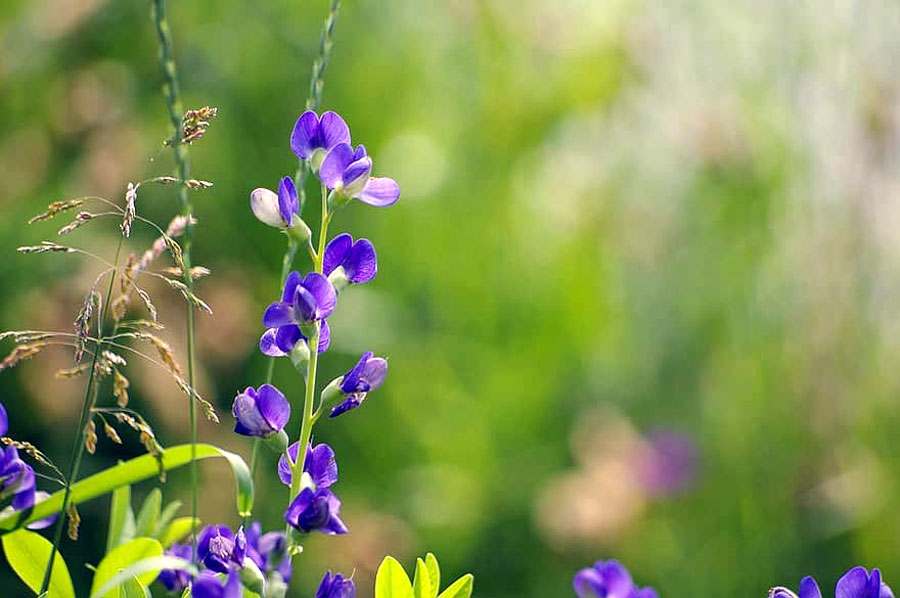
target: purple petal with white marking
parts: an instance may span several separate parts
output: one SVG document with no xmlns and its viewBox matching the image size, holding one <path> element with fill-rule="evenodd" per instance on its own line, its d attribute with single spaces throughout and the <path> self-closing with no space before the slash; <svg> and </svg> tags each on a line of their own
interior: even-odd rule
<svg viewBox="0 0 900 598">
<path fill-rule="evenodd" d="M 353 241 L 351 235 L 347 233 L 342 233 L 331 240 L 326 247 L 323 259 L 323 274 L 326 276 L 330 275 L 337 267 L 341 265 L 353 246 Z"/>
<path fill-rule="evenodd" d="M 333 189 L 342 183 L 344 171 L 353 161 L 353 151 L 349 144 L 345 143 L 340 143 L 332 148 L 325 157 L 319 171 L 319 178 L 329 189 Z"/>
<path fill-rule="evenodd" d="M 260 338 L 259 345 L 260 351 L 265 355 L 272 357 L 282 357 L 288 354 L 279 348 L 276 341 L 276 333 L 279 328 L 268 328 Z"/>
</svg>

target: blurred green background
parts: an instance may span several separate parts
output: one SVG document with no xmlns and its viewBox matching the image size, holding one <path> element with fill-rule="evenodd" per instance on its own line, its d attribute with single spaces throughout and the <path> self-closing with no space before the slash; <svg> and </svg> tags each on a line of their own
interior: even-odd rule
<svg viewBox="0 0 900 598">
<path fill-rule="evenodd" d="M 356 574 L 362 598 L 370 596 L 373 569 L 386 553 L 406 563 L 429 549 L 438 555 L 448 577 L 472 571 L 480 598 L 570 596 L 572 573 L 598 558 L 617 557 L 664 596 L 764 596 L 768 587 L 815 573 L 826 588 L 851 565 L 882 566 L 887 581 L 900 585 L 898 394 L 900 387 L 900 206 L 897 202 L 900 160 L 900 4 L 874 1 L 731 4 L 704 0 L 346 0 L 339 18 L 322 107 L 339 111 L 375 159 L 376 172 L 399 180 L 404 197 L 384 211 L 353 203 L 331 228 L 374 240 L 381 267 L 375 282 L 344 293 L 332 322 L 334 341 L 320 371 L 325 381 L 345 371 L 366 348 L 391 358 L 388 382 L 357 411 L 317 428 L 317 438 L 336 447 L 342 477 L 337 487 L 351 535 L 315 539 L 297 562 L 297 596 L 311 595 L 326 567 Z M 51 237 L 69 218 L 25 226 L 50 201 L 90 194 L 121 200 L 127 183 L 172 170 L 149 3 L 99 0 L 7 0 L 0 5 L 0 277 L 0 328 L 69 328 L 98 265 L 73 256 L 20 256 L 13 248 Z M 303 106 L 326 2 L 175 0 L 170 9 L 186 107 L 218 106 L 220 116 L 192 152 L 193 174 L 216 185 L 196 195 L 195 261 L 214 271 L 197 289 L 216 315 L 199 315 L 201 392 L 217 403 L 223 422 L 202 427 L 201 438 L 250 456 L 250 444 L 232 434 L 229 407 L 235 391 L 264 380 L 266 362 L 256 349 L 262 308 L 276 297 L 284 238 L 251 217 L 247 193 L 295 170 L 288 135 Z M 71 363 L 70 353 L 50 351 L 0 376 L 0 397 L 10 411 L 12 433 L 66 464 L 83 382 L 56 380 L 52 372 Z M 640 474 L 649 452 L 647 433 L 674 430 L 695 442 L 699 456 L 695 482 L 676 494 L 654 493 Z M 163 373 L 133 364 L 132 397 L 168 445 L 188 438 L 184 397 Z M 62 552 L 82 585 L 104 548 L 107 498 L 82 506 L 82 540 L 63 542 Z M 237 524 L 227 467 L 204 463 L 201 510 L 203 521 Z M 287 492 L 271 474 L 259 481 L 258 513 L 268 528 L 279 526 Z M 110 259 L 118 228 L 112 221 L 92 223 L 67 239 Z M 164 224 L 177 209 L 172 189 L 145 189 L 137 212 Z M 156 287 L 153 294 L 179 357 L 183 307 L 171 292 Z M 121 448 L 102 438 L 85 474 L 142 452 L 134 436 Z M 275 382 L 294 402 L 301 398 L 300 380 L 282 360 Z M 167 499 L 188 498 L 186 472 L 178 472 L 163 487 Z M 131 248 L 142 252 L 154 235 L 140 227 Z M 3 565 L 0 583 L 26 591 Z"/>
</svg>

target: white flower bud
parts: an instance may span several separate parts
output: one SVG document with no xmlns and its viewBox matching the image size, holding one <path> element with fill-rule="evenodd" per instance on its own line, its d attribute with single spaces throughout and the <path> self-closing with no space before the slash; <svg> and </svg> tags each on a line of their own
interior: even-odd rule
<svg viewBox="0 0 900 598">
<path fill-rule="evenodd" d="M 258 220 L 270 226 L 278 228 L 284 228 L 285 224 L 281 217 L 279 209 L 278 195 L 274 192 L 268 189 L 262 188 L 257 188 L 252 191 L 250 195 L 250 200 L 251 210 Z"/>
</svg>

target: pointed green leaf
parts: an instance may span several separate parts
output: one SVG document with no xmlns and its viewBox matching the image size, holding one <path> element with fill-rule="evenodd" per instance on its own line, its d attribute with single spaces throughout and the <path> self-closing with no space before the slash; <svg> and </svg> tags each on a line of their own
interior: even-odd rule
<svg viewBox="0 0 900 598">
<path fill-rule="evenodd" d="M 470 598 L 473 590 L 474 578 L 471 574 L 467 574 L 457 580 L 441 593 L 439 598 Z"/>
<path fill-rule="evenodd" d="M 431 587 L 431 594 L 428 598 L 437 598 L 440 587 L 440 571 L 438 562 L 434 554 L 428 552 L 425 558 L 425 563 L 429 576 Z"/>
<path fill-rule="evenodd" d="M 52 544 L 39 534 L 23 529 L 7 535 L 2 538 L 2 546 L 8 562 L 10 566 L 23 582 L 36 593 L 41 589 L 46 567 L 52 550 Z M 58 550 L 55 555 L 53 569 L 47 594 L 47 598 L 75 598 L 74 588 L 68 569 Z"/>
<path fill-rule="evenodd" d="M 119 546 L 108 553 L 99 564 L 92 583 L 92 594 L 97 594 L 98 590 L 121 571 L 136 563 L 154 557 L 163 555 L 163 548 L 159 541 L 151 538 L 140 537 Z M 150 570 L 137 574 L 133 573 L 143 585 L 148 585 L 154 581 L 158 575 L 159 570 Z M 118 594 L 114 588 L 101 595 L 105 598 L 117 598 Z M 128 582 L 129 577 L 122 581 Z"/>
<path fill-rule="evenodd" d="M 420 557 L 417 560 L 413 583 L 413 598 L 432 598 L 431 593 L 431 585 L 430 576 L 425 563 Z"/>
<path fill-rule="evenodd" d="M 119 464 L 80 481 L 72 486 L 71 500 L 75 505 L 105 494 L 119 487 L 158 476 L 158 467 L 155 458 L 150 455 L 144 455 Z M 198 460 L 216 457 L 226 458 L 234 472 L 237 489 L 237 499 L 238 515 L 249 516 L 253 502 L 253 483 L 248 466 L 239 456 L 208 444 L 197 444 L 196 451 Z M 63 500 L 64 491 L 60 490 L 35 506 L 30 512 L 16 511 L 0 517 L 0 534 L 5 534 L 27 523 L 42 519 L 60 511 Z M 162 456 L 163 467 L 166 471 L 188 464 L 191 459 L 191 446 L 186 444 L 167 448 Z"/>
<path fill-rule="evenodd" d="M 119 588 L 119 598 L 153 598 L 148 588 L 139 581 L 138 578 L 132 575 L 130 579 L 125 581 Z"/>
<path fill-rule="evenodd" d="M 160 540 L 164 548 L 169 548 L 174 543 L 180 540 L 192 532 L 195 519 L 191 517 L 183 517 L 173 520 L 161 535 Z M 199 528 L 200 522 L 198 518 L 195 523 Z"/>
<path fill-rule="evenodd" d="M 410 598 L 412 595 L 412 585 L 407 574 L 400 563 L 392 557 L 388 556 L 382 562 L 376 574 L 375 593 L 375 598 Z"/>
<path fill-rule="evenodd" d="M 106 551 L 107 553 L 117 546 L 134 537 L 135 520 L 131 505 L 131 490 L 129 485 L 125 485 L 113 490 L 110 510 L 109 527 Z"/>
<path fill-rule="evenodd" d="M 101 598 L 133 577 L 141 578 L 142 574 L 152 572 L 156 574 L 162 569 L 170 569 L 186 571 L 192 576 L 198 573 L 197 569 L 187 560 L 172 556 L 164 555 L 144 559 L 133 564 L 120 571 L 98 590 L 91 594 L 91 598 Z"/>
<path fill-rule="evenodd" d="M 158 488 L 154 488 L 146 497 L 138 513 L 136 521 L 136 535 L 140 537 L 154 537 L 157 522 L 160 516 L 162 500 L 162 493 Z"/>
<path fill-rule="evenodd" d="M 167 505 L 162 511 L 157 522 L 157 527 L 152 536 L 158 539 L 174 519 L 178 511 L 181 507 L 183 503 L 178 500 L 174 500 Z"/>
</svg>

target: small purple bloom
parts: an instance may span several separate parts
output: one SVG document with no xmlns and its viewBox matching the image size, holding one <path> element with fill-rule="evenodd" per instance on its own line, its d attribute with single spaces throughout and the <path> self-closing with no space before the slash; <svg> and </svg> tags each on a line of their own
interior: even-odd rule
<svg viewBox="0 0 900 598">
<path fill-rule="evenodd" d="M 578 572 L 574 578 L 573 585 L 578 598 L 658 598 L 656 591 L 649 587 L 639 588 L 634 584 L 631 576 L 627 569 L 614 559 L 607 561 L 598 561 L 593 567 L 584 569 Z"/>
<path fill-rule="evenodd" d="M 384 358 L 374 357 L 372 352 L 365 352 L 355 366 L 343 376 L 340 386 L 341 391 L 346 395 L 346 399 L 331 410 L 329 417 L 333 418 L 360 406 L 365 399 L 368 393 L 380 387 L 386 377 L 388 364 Z"/>
<path fill-rule="evenodd" d="M 275 357 L 281 357 L 288 356 L 299 342 L 307 342 L 308 340 L 298 325 L 289 325 L 276 328 L 269 328 L 262 335 L 259 342 L 260 351 L 265 355 Z M 331 332 L 326 320 L 322 320 L 320 324 L 318 350 L 320 354 L 326 352 L 330 344 Z"/>
<path fill-rule="evenodd" d="M 209 571 L 203 571 L 196 577 L 191 585 L 191 594 L 192 598 L 243 598 L 244 592 L 237 570 L 231 569 L 224 584 L 218 576 Z"/>
<path fill-rule="evenodd" d="M 323 353 L 330 345 L 330 330 L 324 320 L 333 312 L 337 299 L 336 290 L 323 274 L 312 272 L 303 277 L 296 271 L 292 271 L 286 279 L 281 300 L 270 304 L 263 315 L 263 324 L 268 328 L 261 338 L 259 343 L 262 353 L 271 356 L 284 356 L 289 354 L 299 342 L 308 340 L 300 326 L 320 321 L 318 352 Z"/>
<path fill-rule="evenodd" d="M 334 451 L 329 445 L 322 443 L 314 447 L 310 446 L 307 451 L 306 459 L 304 463 L 304 472 L 308 474 L 317 489 L 329 488 L 338 481 L 338 469 Z M 290 486 L 292 481 L 291 466 L 283 454 L 278 461 L 278 475 L 283 484 Z M 299 452 L 299 442 L 295 442 L 287 450 L 292 460 L 296 462 Z"/>
<path fill-rule="evenodd" d="M 190 582 L 190 576 L 187 571 L 174 569 L 170 570 L 166 569 L 161 571 L 159 575 L 159 579 L 169 592 L 174 593 L 181 594 Z M 190 561 L 192 556 L 192 550 L 190 545 L 175 543 L 165 551 L 166 555 L 176 557 Z"/>
<path fill-rule="evenodd" d="M 354 582 L 350 579 L 345 579 L 341 573 L 332 575 L 330 569 L 323 579 L 316 593 L 315 598 L 355 598 L 356 592 Z"/>
<path fill-rule="evenodd" d="M 359 239 L 354 242 L 351 234 L 343 233 L 330 241 L 325 249 L 323 263 L 323 273 L 331 279 L 331 274 L 340 268 L 344 277 L 349 283 L 359 284 L 367 282 L 374 278 L 377 273 L 377 261 L 376 254 L 373 244 L 367 239 Z"/>
<path fill-rule="evenodd" d="M 309 110 L 303 113 L 296 122 L 290 140 L 292 151 L 301 159 L 314 161 L 340 143 L 349 144 L 351 139 L 349 128 L 343 119 L 335 112 L 327 111 L 322 114 L 321 118 L 313 111 Z"/>
<path fill-rule="evenodd" d="M 0 447 L 0 501 L 6 501 L 11 498 L 11 505 L 16 510 L 22 510 L 33 506 L 35 502 L 35 476 L 32 467 L 20 459 L 17 450 L 13 445 L 4 449 Z"/>
<path fill-rule="evenodd" d="M 882 581 L 880 569 L 875 568 L 869 573 L 865 568 L 858 566 L 849 570 L 838 580 L 835 590 L 835 598 L 894 598 L 894 594 L 888 585 Z M 806 576 L 801 581 L 797 595 L 788 588 L 780 587 L 772 588 L 769 593 L 769 598 L 823 598 L 817 582 L 811 577 Z"/>
<path fill-rule="evenodd" d="M 293 180 L 289 177 L 283 177 L 279 183 L 277 194 L 269 189 L 263 188 L 254 189 L 250 195 L 251 210 L 260 221 L 270 226 L 283 229 L 291 228 L 300 222 L 299 213 L 299 198 Z"/>
<path fill-rule="evenodd" d="M 359 145 L 355 150 L 347 143 L 340 143 L 331 148 L 322 163 L 319 173 L 319 178 L 327 187 L 348 198 L 356 199 L 376 207 L 385 207 L 394 204 L 400 197 L 400 187 L 393 179 L 382 177 L 371 177 L 373 164 L 363 145 Z"/>
<path fill-rule="evenodd" d="M 287 549 L 287 538 L 283 532 L 269 532 L 263 535 L 260 521 L 254 521 L 250 526 L 247 532 L 247 555 L 264 573 L 278 572 L 285 583 L 289 583 L 292 571 L 290 559 L 285 558 Z"/>
<path fill-rule="evenodd" d="M 296 529 L 304 533 L 309 533 L 316 531 L 327 535 L 344 534 L 348 532 L 347 527 L 339 517 L 339 512 L 341 504 L 340 500 L 328 489 L 318 489 L 304 488 L 291 503 L 285 513 L 285 519 L 287 523 Z"/>
<path fill-rule="evenodd" d="M 282 430 L 289 420 L 291 411 L 290 405 L 282 393 L 272 385 L 264 384 L 257 391 L 250 387 L 236 396 L 233 403 L 232 412 L 236 421 L 234 431 L 240 435 L 266 437 Z"/>
<path fill-rule="evenodd" d="M 242 529 L 238 532 L 237 537 L 226 525 L 208 525 L 199 534 L 197 549 L 198 557 L 208 569 L 221 573 L 226 573 L 235 566 L 242 567 L 246 542 L 246 538 Z"/>
</svg>

